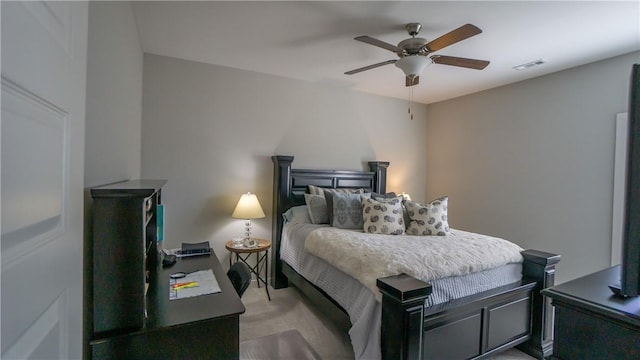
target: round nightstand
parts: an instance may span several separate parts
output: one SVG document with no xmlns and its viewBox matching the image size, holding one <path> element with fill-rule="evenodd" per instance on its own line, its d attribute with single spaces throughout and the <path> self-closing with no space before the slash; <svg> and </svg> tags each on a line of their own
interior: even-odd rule
<svg viewBox="0 0 640 360">
<path fill-rule="evenodd" d="M 232 240 L 226 242 L 225 247 L 231 254 L 229 260 L 229 264 L 231 267 L 233 255 L 235 254 L 235 261 L 241 261 L 245 263 L 256 277 L 256 281 L 259 288 L 261 282 L 263 283 L 269 300 L 271 299 L 268 290 L 267 280 L 268 274 L 268 255 L 271 245 L 271 241 L 264 239 L 252 238 L 257 242 L 257 246 L 253 247 L 245 247 L 243 244 L 235 245 Z M 255 253 L 256 255 L 256 262 L 255 266 L 252 266 L 247 262 L 250 256 Z M 264 267 L 264 277 L 261 277 L 260 273 Z"/>
</svg>

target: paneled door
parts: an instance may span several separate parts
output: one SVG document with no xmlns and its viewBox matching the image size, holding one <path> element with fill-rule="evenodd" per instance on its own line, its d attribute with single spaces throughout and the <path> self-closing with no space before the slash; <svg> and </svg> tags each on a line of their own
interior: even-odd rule
<svg viewBox="0 0 640 360">
<path fill-rule="evenodd" d="M 88 2 L 15 2 L 1 1 L 1 9 L 1 272 L 1 359 L 76 359 L 82 357 L 82 316 L 84 135 Z"/>
</svg>

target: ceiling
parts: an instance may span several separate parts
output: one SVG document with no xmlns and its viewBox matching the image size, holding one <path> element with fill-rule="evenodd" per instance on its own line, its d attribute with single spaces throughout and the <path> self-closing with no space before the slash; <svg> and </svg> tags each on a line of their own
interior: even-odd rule
<svg viewBox="0 0 640 360">
<path fill-rule="evenodd" d="M 413 101 L 427 104 L 511 83 L 635 51 L 640 50 L 640 1 L 467 1 L 354 1 L 248 2 L 244 1 L 172 2 L 134 2 L 134 12 L 143 48 L 145 52 L 325 84 L 347 87 L 355 90 L 407 100 L 413 90 Z M 440 50 L 435 54 L 490 60 L 490 65 L 484 70 L 474 70 L 431 63 L 422 73 L 419 85 L 409 88 L 405 87 L 404 74 L 392 64 L 352 75 L 344 75 L 346 71 L 398 57 L 391 51 L 353 40 L 356 36 L 367 35 L 395 45 L 409 36 L 404 27 L 407 22 L 420 22 L 423 26 L 419 36 L 432 40 L 466 23 L 471 23 L 482 29 L 483 33 Z M 546 64 L 517 72 L 512 67 L 543 58 Z"/>
</svg>

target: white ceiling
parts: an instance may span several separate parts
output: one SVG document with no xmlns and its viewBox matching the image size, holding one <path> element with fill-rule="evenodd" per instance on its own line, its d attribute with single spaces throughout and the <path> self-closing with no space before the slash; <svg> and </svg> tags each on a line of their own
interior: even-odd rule
<svg viewBox="0 0 640 360">
<path fill-rule="evenodd" d="M 380 62 L 398 58 L 392 52 L 354 40 L 355 36 L 368 35 L 395 45 L 409 36 L 403 26 L 410 21 L 424 24 L 419 36 L 432 40 L 466 23 L 471 23 L 482 29 L 483 33 L 440 50 L 437 54 L 489 60 L 491 64 L 481 71 L 436 64 L 428 66 L 420 76 L 420 85 L 413 87 L 413 101 L 430 103 L 515 82 L 572 67 L 640 50 L 640 0 L 627 1 L 412 1 L 355 1 L 247 2 L 243 1 L 173 2 L 135 2 L 133 6 L 143 48 L 145 52 L 320 83 L 333 84 L 384 96 L 407 99 L 411 88 L 404 87 L 404 73 L 392 64 L 353 75 L 344 75 L 345 71 Z M 512 67 L 538 59 L 548 61 L 544 65 L 517 72 Z"/>
</svg>

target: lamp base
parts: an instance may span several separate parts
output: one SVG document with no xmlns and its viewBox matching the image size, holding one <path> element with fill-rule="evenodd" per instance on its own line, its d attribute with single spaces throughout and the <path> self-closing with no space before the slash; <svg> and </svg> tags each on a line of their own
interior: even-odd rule
<svg viewBox="0 0 640 360">
<path fill-rule="evenodd" d="M 256 239 L 250 238 L 245 238 L 243 243 L 244 247 L 251 248 L 257 247 L 258 245 L 258 243 L 254 240 Z"/>
</svg>

